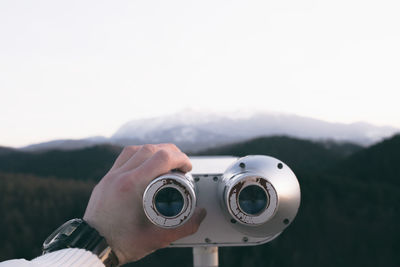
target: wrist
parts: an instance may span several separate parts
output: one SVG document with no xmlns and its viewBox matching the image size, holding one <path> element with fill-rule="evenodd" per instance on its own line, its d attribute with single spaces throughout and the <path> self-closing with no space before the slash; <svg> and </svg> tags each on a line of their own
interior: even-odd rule
<svg viewBox="0 0 400 267">
<path fill-rule="evenodd" d="M 97 230 L 82 219 L 72 219 L 61 226 L 48 237 L 43 244 L 43 254 L 54 251 L 60 250 L 66 248 L 80 248 L 89 251 L 98 256 L 98 257 L 106 267 L 113 267 L 118 266 L 119 262 L 117 257 L 103 236 L 101 236 Z"/>
</svg>

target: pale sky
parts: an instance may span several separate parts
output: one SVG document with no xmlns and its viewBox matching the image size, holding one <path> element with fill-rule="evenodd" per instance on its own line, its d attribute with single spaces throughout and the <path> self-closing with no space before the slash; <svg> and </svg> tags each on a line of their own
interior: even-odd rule
<svg viewBox="0 0 400 267">
<path fill-rule="evenodd" d="M 215 111 L 238 110 L 263 110 L 301 115 L 336 122 L 366 121 L 374 124 L 400 127 L 400 0 L 280 0 L 276 1 L 228 0 L 212 0 L 192 1 L 188 0 L 70 1 L 33 1 L 1 0 L 0 5 L 0 145 L 17 146 L 60 138 L 79 138 L 97 135 L 110 136 L 124 123 L 132 119 L 169 114 L 190 107 Z"/>
</svg>

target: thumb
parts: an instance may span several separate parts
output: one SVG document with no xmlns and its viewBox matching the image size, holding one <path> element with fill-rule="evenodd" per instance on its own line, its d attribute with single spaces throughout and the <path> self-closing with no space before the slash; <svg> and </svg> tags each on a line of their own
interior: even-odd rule
<svg viewBox="0 0 400 267">
<path fill-rule="evenodd" d="M 176 239 L 177 240 L 182 238 L 193 234 L 197 232 L 201 223 L 204 219 L 205 218 L 207 213 L 205 209 L 203 208 L 196 208 L 196 209 L 192 217 L 183 225 L 182 226 L 175 229 L 176 233 L 175 237 Z"/>
</svg>

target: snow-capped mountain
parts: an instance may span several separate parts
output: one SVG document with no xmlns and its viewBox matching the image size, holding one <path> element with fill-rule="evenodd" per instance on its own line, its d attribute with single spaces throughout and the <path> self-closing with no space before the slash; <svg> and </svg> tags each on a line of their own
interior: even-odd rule
<svg viewBox="0 0 400 267">
<path fill-rule="evenodd" d="M 368 145 L 374 143 L 399 131 L 400 130 L 392 127 L 380 127 L 365 123 L 354 123 L 350 124 L 338 123 L 332 123 L 310 118 L 293 115 L 272 113 L 257 113 L 245 116 L 236 116 L 233 114 L 226 115 L 207 113 L 203 113 L 187 110 L 176 114 L 152 119 L 133 120 L 122 126 L 110 139 L 117 141 L 122 139 L 137 138 L 143 140 L 157 142 L 191 143 L 195 144 L 196 142 L 205 143 L 212 145 L 252 138 L 260 136 L 281 135 L 285 135 L 307 139 L 324 140 L 348 141 L 364 145 Z"/>
<path fill-rule="evenodd" d="M 261 136 L 282 135 L 315 140 L 334 140 L 340 142 L 351 142 L 364 145 L 370 145 L 396 133 L 400 130 L 393 127 L 380 127 L 361 122 L 349 124 L 341 123 L 333 123 L 315 119 L 293 115 L 264 112 L 246 114 L 242 112 L 226 114 L 205 112 L 189 110 L 185 110 L 175 114 L 153 118 L 133 120 L 123 125 L 109 138 L 96 138 L 77 140 L 70 140 L 54 141 L 27 147 L 28 150 L 49 149 L 53 143 L 57 149 L 68 149 L 68 143 L 73 148 L 102 143 L 108 143 L 120 145 L 125 145 L 149 143 L 171 142 L 176 144 L 185 151 L 194 151 Z M 56 145 L 62 143 L 62 147 Z"/>
</svg>

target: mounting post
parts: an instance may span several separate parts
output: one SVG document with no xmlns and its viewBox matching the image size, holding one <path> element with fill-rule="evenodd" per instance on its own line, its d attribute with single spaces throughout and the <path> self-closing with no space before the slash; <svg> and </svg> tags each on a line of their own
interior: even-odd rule
<svg viewBox="0 0 400 267">
<path fill-rule="evenodd" d="M 196 267 L 218 267 L 218 247 L 214 246 L 216 247 L 193 247 L 193 266 Z"/>
</svg>

